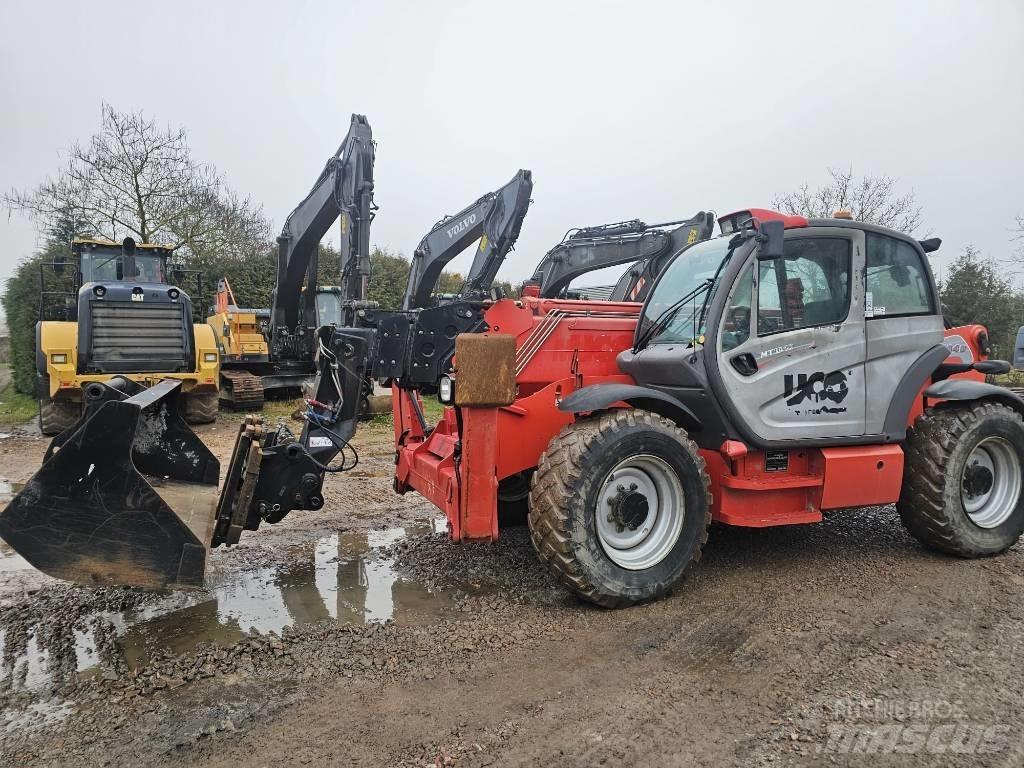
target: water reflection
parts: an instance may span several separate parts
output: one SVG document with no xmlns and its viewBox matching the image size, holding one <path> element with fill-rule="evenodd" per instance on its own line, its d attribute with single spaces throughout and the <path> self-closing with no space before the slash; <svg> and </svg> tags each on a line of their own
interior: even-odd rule
<svg viewBox="0 0 1024 768">
<path fill-rule="evenodd" d="M 0 631 L 0 687 L 35 688 L 49 682 L 56 687 L 76 675 L 86 675 L 125 664 L 132 669 L 143 666 L 157 653 L 186 654 L 199 643 L 234 644 L 250 633 L 281 632 L 285 627 L 327 621 L 362 623 L 392 621 L 407 624 L 423 623 L 453 608 L 451 595 L 429 591 L 424 585 L 397 574 L 392 561 L 382 556 L 381 549 L 406 537 L 444 530 L 444 521 L 427 520 L 404 528 L 336 533 L 290 550 L 287 566 L 257 568 L 231 578 L 207 591 L 171 593 L 139 610 L 82 619 L 72 635 L 63 639 L 56 654 L 48 652 L 52 643 L 38 643 L 36 635 L 43 627 L 20 629 L 21 638 L 10 638 Z M 102 665 L 97 648 L 103 643 L 92 637 L 90 622 L 98 618 L 113 630 L 121 659 Z M 0 559 L 0 571 L 8 564 Z"/>
</svg>

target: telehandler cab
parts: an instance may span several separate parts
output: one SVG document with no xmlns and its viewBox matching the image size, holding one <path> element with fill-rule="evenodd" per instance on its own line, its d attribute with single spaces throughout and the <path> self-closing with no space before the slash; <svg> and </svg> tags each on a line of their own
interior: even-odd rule
<svg viewBox="0 0 1024 768">
<path fill-rule="evenodd" d="M 828 510 L 895 503 L 905 527 L 926 546 L 966 558 L 1007 550 L 1023 531 L 1024 400 L 982 380 L 1007 368 L 1007 364 L 988 360 L 988 333 L 979 325 L 945 329 L 926 255 L 940 246 L 880 227 L 842 219 L 811 220 L 753 208 L 720 218 L 721 235 L 686 247 L 661 271 L 645 303 L 490 297 L 486 290 L 519 231 L 525 204 L 511 221 L 493 203 L 487 220 L 459 229 L 470 213 L 439 224 L 432 242 L 441 243 L 448 229 L 488 248 L 459 299 L 429 307 L 426 299 L 451 252 L 426 249 L 411 274 L 404 311 L 366 313 L 363 327 L 320 328 L 317 389 L 300 436 L 251 416 L 243 426 L 218 500 L 201 510 L 180 492 L 174 498 L 142 475 L 183 478 L 216 494 L 216 468 L 207 454 L 196 454 L 186 425 L 146 414 L 174 396 L 174 382 L 135 395 L 97 384 L 95 404 L 0 517 L 0 534 L 34 565 L 54 575 L 89 583 L 199 586 L 206 550 L 299 509 L 319 509 L 325 473 L 350 469 L 351 460 L 332 465 L 355 432 L 361 382 L 368 371 L 392 391 L 396 462 L 394 485 L 400 494 L 414 489 L 444 512 L 453 541 L 497 539 L 503 488 L 529 486 L 529 531 L 540 557 L 565 586 L 598 605 L 614 607 L 660 598 L 699 560 L 712 521 L 752 528 L 818 522 Z M 529 199 L 530 174 L 523 172 L 494 199 Z M 427 424 L 421 398 L 436 394 L 448 406 L 438 424 Z M 115 418 L 121 428 L 117 451 L 107 445 Z"/>
</svg>

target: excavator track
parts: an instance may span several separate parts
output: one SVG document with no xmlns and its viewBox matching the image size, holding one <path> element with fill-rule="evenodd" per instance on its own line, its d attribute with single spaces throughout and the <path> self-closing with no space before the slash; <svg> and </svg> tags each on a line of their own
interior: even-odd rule
<svg viewBox="0 0 1024 768">
<path fill-rule="evenodd" d="M 237 410 L 257 410 L 262 409 L 265 397 L 263 384 L 260 377 L 247 371 L 239 370 L 227 370 L 221 369 L 221 400 L 227 407 Z"/>
</svg>

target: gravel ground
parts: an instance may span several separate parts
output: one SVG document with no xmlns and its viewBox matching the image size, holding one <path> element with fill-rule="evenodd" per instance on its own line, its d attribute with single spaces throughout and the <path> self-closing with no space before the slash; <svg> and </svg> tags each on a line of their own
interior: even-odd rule
<svg viewBox="0 0 1024 768">
<path fill-rule="evenodd" d="M 359 433 L 360 467 L 348 476 L 329 478 L 324 511 L 293 514 L 211 557 L 211 592 L 171 595 L 117 589 L 85 590 L 61 584 L 29 571 L 7 571 L 1 591 L 0 763 L 18 765 L 587 765 L 864 765 L 881 760 L 893 765 L 1017 766 L 1024 763 L 1024 604 L 1024 546 L 995 559 L 967 562 L 927 553 L 903 532 L 891 507 L 843 511 L 814 526 L 756 531 L 714 527 L 699 568 L 671 597 L 657 604 L 610 612 L 583 605 L 555 585 L 537 561 L 523 529 L 509 529 L 497 545 L 457 546 L 434 530 L 432 507 L 414 494 L 392 495 L 390 432 L 380 424 Z M 44 441 L 25 436 L 0 441 L 0 474 L 15 483 L 29 477 L 46 447 Z M 215 452 L 226 459 L 235 429 L 224 423 L 198 430 Z"/>
</svg>

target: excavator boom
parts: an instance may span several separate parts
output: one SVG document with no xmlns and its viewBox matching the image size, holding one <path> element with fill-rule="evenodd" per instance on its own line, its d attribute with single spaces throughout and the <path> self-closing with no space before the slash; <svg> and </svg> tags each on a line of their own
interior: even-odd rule
<svg viewBox="0 0 1024 768">
<path fill-rule="evenodd" d="M 527 285 L 536 287 L 537 295 L 543 298 L 557 298 L 562 297 L 572 281 L 584 274 L 601 269 L 626 264 L 633 265 L 622 277 L 611 299 L 617 301 L 642 301 L 652 277 L 660 270 L 657 266 L 682 249 L 713 234 L 714 216 L 710 213 L 701 212 L 689 219 L 649 225 L 637 219 L 605 225 L 582 228 L 570 232 L 541 259 Z"/>
<path fill-rule="evenodd" d="M 273 361 L 287 360 L 310 361 L 313 355 L 312 336 L 317 324 L 315 298 L 316 294 L 319 244 L 336 220 L 341 220 L 341 243 L 342 284 L 345 300 L 366 301 L 369 276 L 369 231 L 374 209 L 373 196 L 374 145 L 369 124 L 365 116 L 353 114 L 349 130 L 337 151 L 328 161 L 310 192 L 289 215 L 278 238 L 277 278 L 272 300 L 270 336 L 270 354 Z"/>
<path fill-rule="evenodd" d="M 475 242 L 479 244 L 461 294 L 462 299 L 479 299 L 487 295 L 501 265 L 517 238 L 529 205 L 532 188 L 532 173 L 521 169 L 508 183 L 496 191 L 485 195 L 455 215 L 442 219 L 422 239 L 414 252 L 410 276 L 403 302 L 403 310 L 410 310 L 428 306 L 435 286 L 445 266 L 455 257 Z"/>
</svg>

